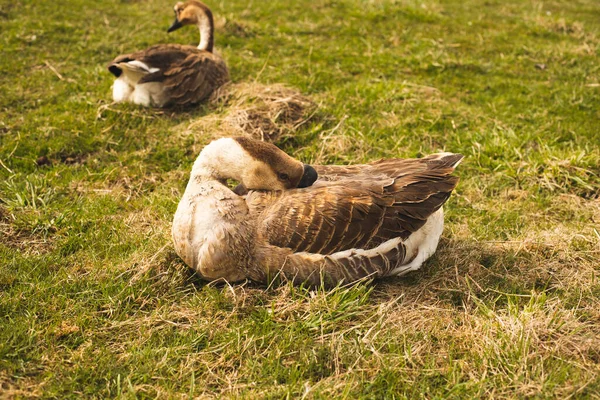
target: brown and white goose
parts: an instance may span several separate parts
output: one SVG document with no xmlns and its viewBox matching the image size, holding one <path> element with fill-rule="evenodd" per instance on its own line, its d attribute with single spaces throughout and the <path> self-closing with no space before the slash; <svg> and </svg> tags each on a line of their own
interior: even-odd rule
<svg viewBox="0 0 600 400">
<path fill-rule="evenodd" d="M 200 32 L 200 43 L 198 47 L 175 44 L 160 44 L 138 52 L 118 56 L 108 65 L 108 69 L 116 78 L 113 87 L 113 101 L 118 102 L 131 102 L 145 106 L 167 107 L 172 106 L 186 106 L 201 102 L 209 97 L 213 91 L 229 80 L 228 70 L 222 58 L 213 52 L 214 38 L 213 40 L 214 26 L 212 11 L 203 3 L 195 0 L 190 0 L 184 3 L 179 1 L 174 7 L 176 20 L 167 31 L 171 32 L 185 25 L 197 25 Z"/>
<path fill-rule="evenodd" d="M 222 138 L 212 142 L 203 149 L 193 166 L 190 179 L 174 217 L 172 232 L 176 253 L 206 280 L 224 279 L 230 282 L 248 279 L 265 283 L 277 275 L 298 283 L 334 285 L 341 282 L 348 283 L 368 277 L 398 276 L 417 269 L 435 252 L 443 227 L 443 206 L 459 180 L 451 175 L 463 156 L 449 153 L 434 154 L 420 159 L 388 159 L 364 165 L 344 166 L 308 166 L 292 158 L 274 145 L 246 138 Z M 238 195 L 227 186 L 226 179 L 236 179 L 249 190 L 243 195 Z"/>
</svg>

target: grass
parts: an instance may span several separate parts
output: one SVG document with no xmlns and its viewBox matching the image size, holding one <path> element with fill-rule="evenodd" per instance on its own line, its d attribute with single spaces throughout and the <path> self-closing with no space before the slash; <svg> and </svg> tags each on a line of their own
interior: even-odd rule
<svg viewBox="0 0 600 400">
<path fill-rule="evenodd" d="M 199 397 L 263 398 L 600 398 L 600 66 L 600 6 L 597 1 L 427 0 L 260 2 L 231 1 L 210 3 L 218 22 L 216 42 L 237 82 L 283 83 L 296 88 L 320 106 L 311 120 L 277 143 L 304 162 L 355 163 L 386 157 L 414 157 L 441 150 L 459 152 L 467 157 L 457 171 L 462 181 L 447 205 L 446 228 L 438 253 L 419 271 L 405 278 L 330 290 L 251 285 L 215 286 L 200 282 L 174 254 L 169 235 L 170 223 L 193 160 L 212 135 L 184 129 L 205 116 L 228 112 L 225 106 L 178 113 L 110 104 L 111 77 L 104 67 L 115 55 L 160 42 L 196 43 L 198 31 L 189 28 L 167 36 L 172 4 L 162 1 L 41 2 L 3 0 L 0 9 L 0 398 L 176 398 Z"/>
</svg>

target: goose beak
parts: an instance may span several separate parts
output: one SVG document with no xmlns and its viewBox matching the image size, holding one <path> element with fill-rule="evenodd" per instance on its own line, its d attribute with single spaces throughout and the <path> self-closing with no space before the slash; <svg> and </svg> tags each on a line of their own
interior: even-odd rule
<svg viewBox="0 0 600 400">
<path fill-rule="evenodd" d="M 304 164 L 304 172 L 302 177 L 297 187 L 298 188 L 305 188 L 310 186 L 317 180 L 318 176 L 318 175 L 315 169 L 311 166 L 307 164 Z"/>
<path fill-rule="evenodd" d="M 176 18 L 172 25 L 168 28 L 167 32 L 169 33 L 174 31 L 182 27 L 183 26 L 180 21 Z"/>
</svg>

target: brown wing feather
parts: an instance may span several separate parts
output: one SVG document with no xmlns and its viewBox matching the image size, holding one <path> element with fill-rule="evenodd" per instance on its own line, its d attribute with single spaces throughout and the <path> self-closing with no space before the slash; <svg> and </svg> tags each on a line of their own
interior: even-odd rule
<svg viewBox="0 0 600 400">
<path fill-rule="evenodd" d="M 350 248 L 366 246 L 378 228 L 385 211 L 384 203 L 393 204 L 393 198 L 385 194 L 380 183 L 357 182 L 352 188 L 342 183 L 332 183 L 326 186 L 320 186 L 283 192 L 280 197 L 263 213 L 266 217 L 262 222 L 260 233 L 267 242 L 275 246 L 290 248 L 295 251 L 304 251 L 313 253 L 326 254 Z"/>
<path fill-rule="evenodd" d="M 319 175 L 319 180 L 329 181 L 333 181 L 349 179 L 354 180 L 364 177 L 368 177 L 381 178 L 386 177 L 395 179 L 403 176 L 407 174 L 413 174 L 419 171 L 424 171 L 429 169 L 452 168 L 464 157 L 460 154 L 443 153 L 439 154 L 434 154 L 418 159 L 383 159 L 367 164 L 350 165 L 346 166 L 342 165 L 318 165 L 313 166 Z"/>
<path fill-rule="evenodd" d="M 168 69 L 162 70 L 154 74 L 150 74 L 141 79 L 139 83 L 157 81 L 164 83 L 166 95 L 170 98 L 169 104 L 182 106 L 200 102 L 208 98 L 214 90 L 229 80 L 228 71 L 223 61 L 218 57 L 211 53 L 197 50 L 189 53 L 186 58 L 180 62 L 172 65 Z"/>
<path fill-rule="evenodd" d="M 172 66 L 182 62 L 187 57 L 190 52 L 200 51 L 192 46 L 184 46 L 176 44 L 158 44 L 150 47 L 144 50 L 118 56 L 108 65 L 108 69 L 118 77 L 120 74 L 120 69 L 117 64 L 124 62 L 128 62 L 136 60 L 140 61 L 152 68 L 157 68 L 163 71 L 168 69 Z M 114 72 L 119 71 L 118 75 Z"/>
<path fill-rule="evenodd" d="M 289 248 L 296 252 L 327 254 L 354 248 L 370 249 L 392 238 L 399 237 L 404 239 L 424 225 L 428 217 L 442 206 L 458 182 L 458 178 L 451 176 L 454 166 L 463 156 L 458 156 L 452 161 L 427 158 L 416 160 L 388 160 L 367 165 L 378 179 L 374 179 L 362 169 L 352 179 L 353 168 L 342 167 L 335 172 L 335 178 L 327 182 L 326 178 L 334 175 L 320 175 L 319 182 L 308 188 L 280 192 L 276 197 L 271 196 L 261 214 L 264 218 L 258 233 L 271 245 Z M 327 170 L 322 168 L 320 174 Z"/>
</svg>

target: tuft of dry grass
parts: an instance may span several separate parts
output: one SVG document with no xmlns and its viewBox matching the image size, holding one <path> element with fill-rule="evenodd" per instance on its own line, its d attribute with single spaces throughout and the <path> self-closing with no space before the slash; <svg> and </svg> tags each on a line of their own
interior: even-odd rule
<svg viewBox="0 0 600 400">
<path fill-rule="evenodd" d="M 21 218 L 17 218 L 16 214 L 10 212 L 0 205 L 0 244 L 17 250 L 23 254 L 31 256 L 46 254 L 52 250 L 54 244 L 51 238 L 52 228 L 43 227 L 36 229 L 32 229 L 26 225 L 28 219 L 36 219 L 36 212 L 34 211 L 27 214 L 20 214 Z"/>
<path fill-rule="evenodd" d="M 317 106 L 314 102 L 294 89 L 281 84 L 268 85 L 255 82 L 228 83 L 218 89 L 211 97 L 209 104 L 217 111 L 192 122 L 183 129 L 184 134 L 194 133 L 205 137 L 244 136 L 250 136 L 264 141 L 275 142 L 284 136 L 292 135 L 303 125 L 314 117 Z"/>
</svg>

